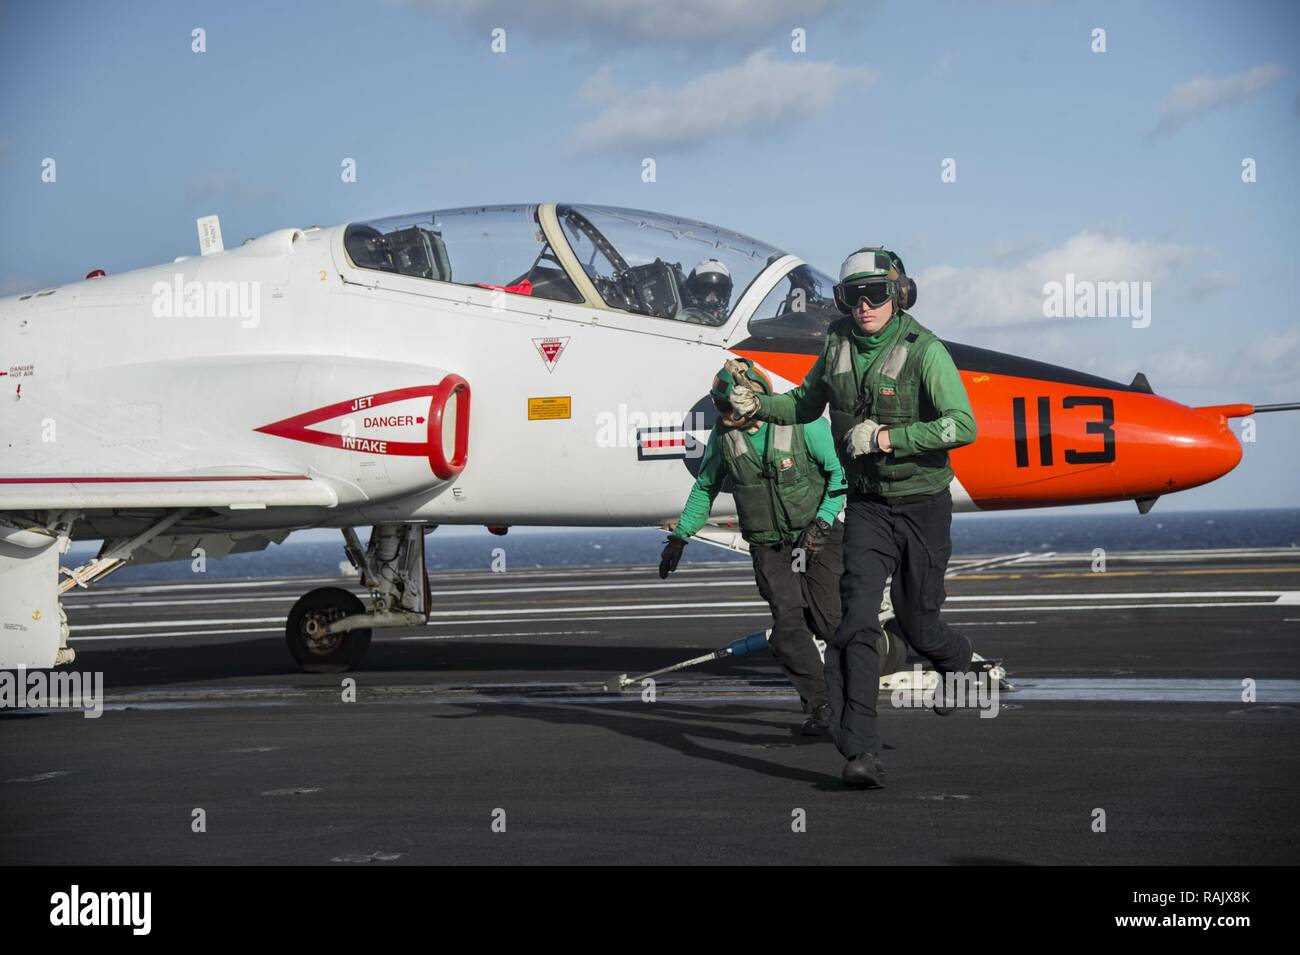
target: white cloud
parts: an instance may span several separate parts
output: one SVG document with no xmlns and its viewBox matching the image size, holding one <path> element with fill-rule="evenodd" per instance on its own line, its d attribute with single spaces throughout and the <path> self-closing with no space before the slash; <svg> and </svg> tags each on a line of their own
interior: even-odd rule
<svg viewBox="0 0 1300 955">
<path fill-rule="evenodd" d="M 1197 348 L 1174 347 L 1151 351 L 1141 358 L 1142 367 L 1156 390 L 1166 392 L 1211 387 L 1236 391 L 1239 400 L 1266 403 L 1271 399 L 1295 401 L 1300 397 L 1295 371 L 1300 362 L 1300 329 L 1266 333 L 1253 340 L 1249 330 L 1235 332 L 1230 342 L 1205 341 Z"/>
<path fill-rule="evenodd" d="M 1246 348 L 1246 354 L 1253 366 L 1261 369 L 1267 374 L 1281 373 L 1286 375 L 1300 392 L 1300 384 L 1296 383 L 1296 370 L 1300 365 L 1300 329 L 1293 328 L 1274 334 L 1266 335 L 1256 341 L 1250 341 Z"/>
<path fill-rule="evenodd" d="M 1218 349 L 1210 347 L 1195 351 L 1183 348 L 1164 349 L 1148 354 L 1143 363 L 1143 370 L 1154 387 L 1167 391 L 1172 388 L 1191 386 L 1204 386 L 1206 382 L 1242 384 L 1242 376 L 1235 375 L 1220 367 L 1224 357 Z"/>
<path fill-rule="evenodd" d="M 1100 355 L 1095 351 L 1080 347 L 1080 329 L 1066 326 L 1052 326 L 1034 330 L 1032 337 L 1027 337 L 1023 329 L 1011 330 L 981 330 L 975 334 L 967 334 L 965 330 L 953 326 L 950 333 L 942 336 L 956 341 L 1102 376 L 1120 379 L 1129 369 L 1110 360 L 1110 356 Z M 924 323 L 938 331 L 937 324 L 923 319 Z"/>
<path fill-rule="evenodd" d="M 603 64 L 590 74 L 578 88 L 577 94 L 580 101 L 594 105 L 608 104 L 616 100 L 620 94 L 619 89 L 613 75 L 613 70 L 609 64 Z"/>
<path fill-rule="evenodd" d="M 1213 298 L 1223 291 L 1237 287 L 1241 280 L 1237 273 L 1227 270 L 1211 270 L 1195 277 L 1184 293 L 1180 297 L 1181 301 L 1194 302 Z"/>
<path fill-rule="evenodd" d="M 1049 282 L 1065 283 L 1067 274 L 1091 282 L 1151 282 L 1156 320 L 1167 279 L 1199 250 L 1180 245 L 1129 239 L 1084 231 L 1061 245 L 1009 265 L 962 267 L 939 265 L 924 269 L 915 276 L 918 286 L 918 316 L 935 316 L 936 327 L 991 327 L 1040 322 L 1077 321 L 1072 319 L 1048 319 L 1044 317 L 1044 285 Z"/>
<path fill-rule="evenodd" d="M 944 338 L 1038 360 L 1128 383 L 1137 371 L 1144 372 L 1157 393 L 1191 403 L 1295 401 L 1300 397 L 1296 368 L 1300 368 L 1300 328 L 1279 325 L 1267 316 L 1242 313 L 1226 337 L 1217 321 L 1192 313 L 1188 306 L 1217 295 L 1208 312 L 1222 314 L 1223 290 L 1241 286 L 1241 276 L 1214 266 L 1223 260 L 1213 249 L 1084 232 L 1051 249 L 1027 252 L 1014 261 L 1000 262 L 986 255 L 987 267 L 932 266 L 916 274 L 918 293 L 917 318 Z M 1070 272 L 1079 280 L 1151 282 L 1152 323 L 1149 330 L 1135 329 L 1127 318 L 1045 318 L 1043 285 L 1063 281 Z"/>
<path fill-rule="evenodd" d="M 575 128 L 575 148 L 644 150 L 689 149 L 735 134 L 759 131 L 777 135 L 828 108 L 841 89 L 853 85 L 859 93 L 876 81 L 876 71 L 862 67 L 842 67 L 824 62 L 776 59 L 769 51 L 758 51 L 734 66 L 696 76 L 680 86 L 667 89 L 656 84 L 638 89 L 619 90 L 607 70 L 598 71 L 579 91 L 585 101 L 605 104 L 599 114 Z"/>
<path fill-rule="evenodd" d="M 848 0 L 654 0 L 569 0 L 563 3 L 511 0 L 407 0 L 408 4 L 427 10 L 436 15 L 464 20 L 485 31 L 498 27 L 570 37 L 576 34 L 629 44 L 709 47 L 740 44 L 772 36 L 775 31 L 787 36 L 796 27 L 807 28 L 812 21 L 828 12 L 849 6 Z"/>
<path fill-rule="evenodd" d="M 1241 366 L 1246 369 L 1250 391 L 1246 392 L 1246 399 L 1259 404 L 1278 402 L 1294 402 L 1300 399 L 1300 380 L 1295 369 L 1300 368 L 1300 328 L 1291 328 L 1278 332 L 1264 335 L 1257 340 L 1248 336 L 1248 343 L 1242 351 Z"/>
<path fill-rule="evenodd" d="M 1225 77 L 1198 76 L 1175 87 L 1165 99 L 1155 132 L 1170 132 L 1178 129 L 1207 112 L 1240 101 L 1281 77 L 1287 71 L 1281 66 L 1269 64 L 1254 67 L 1244 72 Z"/>
</svg>

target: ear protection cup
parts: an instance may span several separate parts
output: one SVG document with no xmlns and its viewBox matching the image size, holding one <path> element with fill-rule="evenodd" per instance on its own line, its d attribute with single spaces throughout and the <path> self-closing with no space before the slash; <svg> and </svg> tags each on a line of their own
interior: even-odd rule
<svg viewBox="0 0 1300 955">
<path fill-rule="evenodd" d="M 905 310 L 915 305 L 917 298 L 917 287 L 915 281 L 908 276 L 901 258 L 896 253 L 889 251 L 891 261 L 904 281 L 900 283 L 899 301 L 896 306 L 901 310 Z"/>
</svg>

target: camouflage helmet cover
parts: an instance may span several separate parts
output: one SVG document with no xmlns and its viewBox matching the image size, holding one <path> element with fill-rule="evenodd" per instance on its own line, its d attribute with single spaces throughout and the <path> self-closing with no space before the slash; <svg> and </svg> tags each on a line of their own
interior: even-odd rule
<svg viewBox="0 0 1300 955">
<path fill-rule="evenodd" d="M 710 391 L 710 395 L 715 401 L 730 404 L 731 389 L 738 383 L 730 368 L 724 365 L 714 377 Z M 770 382 L 765 375 L 750 359 L 742 358 L 737 360 L 748 366 L 744 384 L 764 394 L 772 394 Z"/>
</svg>

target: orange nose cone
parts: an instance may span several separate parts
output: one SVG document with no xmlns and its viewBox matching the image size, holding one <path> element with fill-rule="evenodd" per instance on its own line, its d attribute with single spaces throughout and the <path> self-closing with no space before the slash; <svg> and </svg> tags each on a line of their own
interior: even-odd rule
<svg viewBox="0 0 1300 955">
<path fill-rule="evenodd" d="M 1138 427 L 1130 453 L 1122 458 L 1122 481 L 1129 496 L 1136 498 L 1156 496 L 1209 483 L 1234 469 L 1242 457 L 1242 447 L 1229 426 L 1226 411 L 1236 410 L 1237 406 L 1195 409 L 1164 399 L 1155 399 L 1160 405 L 1158 412 Z"/>
</svg>

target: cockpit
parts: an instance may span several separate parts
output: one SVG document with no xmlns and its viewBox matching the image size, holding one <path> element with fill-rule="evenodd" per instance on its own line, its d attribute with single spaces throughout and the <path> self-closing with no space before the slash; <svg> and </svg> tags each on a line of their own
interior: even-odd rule
<svg viewBox="0 0 1300 955">
<path fill-rule="evenodd" d="M 474 207 L 416 214 L 350 224 L 344 234 L 346 252 L 357 267 L 458 284 L 490 288 L 557 301 L 580 303 L 584 298 L 568 275 L 537 221 L 538 205 Z"/>
<path fill-rule="evenodd" d="M 829 324 L 842 317 L 834 300 L 834 280 L 819 270 L 805 263 L 800 263 L 784 274 L 754 310 L 748 322 L 748 330 L 751 338 L 783 340 L 824 338 Z"/>
<path fill-rule="evenodd" d="M 355 267 L 569 303 L 583 304 L 653 317 L 716 327 L 724 325 L 754 280 L 773 262 L 785 256 L 780 250 L 742 235 L 704 223 L 656 213 L 592 205 L 546 204 L 467 207 L 354 223 L 345 228 L 344 247 Z"/>
</svg>

